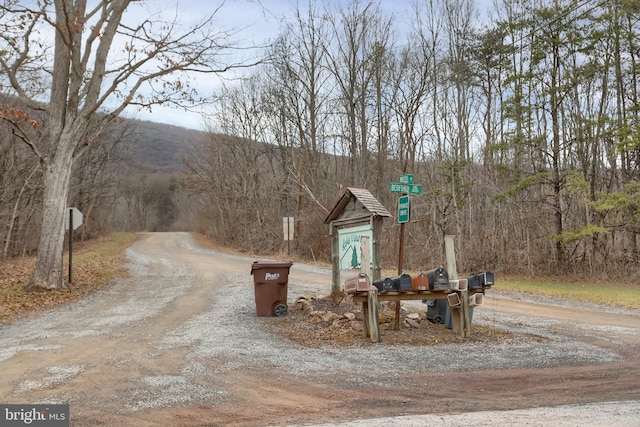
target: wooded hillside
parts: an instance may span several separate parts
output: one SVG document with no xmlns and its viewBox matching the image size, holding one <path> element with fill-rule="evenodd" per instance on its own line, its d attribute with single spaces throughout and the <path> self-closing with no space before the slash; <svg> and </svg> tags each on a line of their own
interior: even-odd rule
<svg viewBox="0 0 640 427">
<path fill-rule="evenodd" d="M 98 143 L 92 144 L 90 148 L 79 160 L 73 172 L 73 190 L 68 205 L 76 207 L 83 213 L 84 223 L 75 237 L 83 239 L 112 230 L 166 230 L 171 228 L 176 216 L 176 208 L 172 198 L 172 180 L 186 169 L 184 158 L 191 145 L 201 137 L 203 133 L 174 126 L 140 120 L 124 120 L 110 126 Z M 0 129 L 0 150 L 3 154 L 0 163 L 0 217 L 3 225 L 0 229 L 1 258 L 10 257 L 33 253 L 37 247 L 41 212 L 42 174 L 37 161 L 31 154 L 27 145 L 23 143 L 5 127 Z M 5 98 L 1 104 L 4 109 L 8 105 L 20 105 L 15 99 Z"/>
<path fill-rule="evenodd" d="M 421 2 L 408 24 L 385 15 L 376 3 L 353 2 L 336 8 L 303 7 L 285 22 L 266 62 L 237 84 L 230 83 L 218 92 L 208 119 L 211 132 L 199 133 L 161 125 L 128 121 L 121 123 L 74 170 L 74 194 L 68 204 L 89 213 L 85 232 L 90 234 L 112 229 L 155 230 L 196 230 L 206 232 L 222 243 L 270 255 L 282 250 L 282 216 L 295 216 L 300 226 L 292 248 L 296 256 L 328 261 L 330 253 L 329 229 L 321 223 L 346 187 L 366 188 L 394 214 L 397 198 L 388 187 L 402 174 L 413 174 L 423 193 L 412 197 L 412 222 L 406 226 L 405 267 L 413 271 L 443 264 L 443 239 L 446 234 L 456 235 L 460 272 L 490 271 L 531 275 L 549 274 L 632 279 L 640 276 L 640 107 L 638 74 L 640 1 L 632 0 L 598 2 L 501 0 L 483 19 L 468 0 Z M 2 133 L 0 216 L 5 227 L 0 232 L 5 257 L 31 251 L 37 242 L 39 169 L 15 135 Z M 384 223 L 383 268 L 394 269 L 397 258 L 398 227 L 393 220 Z"/>
<path fill-rule="evenodd" d="M 442 262 L 443 235 L 456 234 L 460 271 L 490 270 L 526 274 L 578 274 L 590 277 L 637 277 L 640 258 L 640 113 L 638 73 L 640 1 L 499 1 L 483 17 L 474 9 L 477 2 L 462 0 L 420 1 L 408 23 L 385 15 L 377 3 L 350 2 L 346 5 L 301 7 L 284 25 L 270 52 L 270 60 L 240 84 L 222 89 L 213 113 L 215 128 L 239 139 L 223 144 L 214 136 L 196 152 L 191 164 L 198 199 L 204 207 L 206 230 L 224 242 L 271 250 L 281 245 L 280 217 L 297 216 L 302 224 L 295 250 L 306 256 L 326 257 L 328 244 L 322 220 L 339 196 L 341 188 L 350 186 L 367 188 L 393 213 L 397 196 L 388 191 L 401 174 L 413 174 L 424 193 L 412 198 L 414 222 L 408 225 L 406 258 L 410 269 L 430 268 Z M 384 264 L 393 268 L 397 252 L 397 225 L 386 224 Z M 268 143 L 259 152 L 249 140 Z"/>
</svg>

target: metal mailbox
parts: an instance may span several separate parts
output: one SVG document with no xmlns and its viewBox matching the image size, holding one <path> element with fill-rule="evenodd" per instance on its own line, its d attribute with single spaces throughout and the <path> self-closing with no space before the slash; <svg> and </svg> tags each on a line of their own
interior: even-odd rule
<svg viewBox="0 0 640 427">
<path fill-rule="evenodd" d="M 393 291 L 392 283 L 390 278 L 383 278 L 377 280 L 373 282 L 373 286 L 375 286 L 379 292 L 386 291 Z"/>
<path fill-rule="evenodd" d="M 449 289 L 449 279 L 448 272 L 441 266 L 424 273 L 428 277 L 429 290 L 434 291 L 444 291 Z"/>
<path fill-rule="evenodd" d="M 388 277 L 374 281 L 373 285 L 380 291 L 395 292 L 399 291 L 412 290 L 412 281 L 411 277 L 407 274 L 403 274 L 396 276 L 392 277 Z"/>
<path fill-rule="evenodd" d="M 368 291 L 370 287 L 370 281 L 368 275 L 364 273 L 359 273 L 359 274 L 346 278 L 344 284 L 346 292 L 351 292 Z"/>
<path fill-rule="evenodd" d="M 412 289 L 416 291 L 427 291 L 430 289 L 429 282 L 429 278 L 425 272 L 421 272 L 421 273 L 417 275 L 412 277 Z"/>
<path fill-rule="evenodd" d="M 406 274 L 402 274 L 397 276 L 391 277 L 392 286 L 397 290 L 401 291 L 412 290 L 412 280 L 410 275 Z"/>
<path fill-rule="evenodd" d="M 489 271 L 486 272 L 478 273 L 468 277 L 468 290 L 482 289 L 486 287 L 491 287 L 494 283 L 494 274 Z"/>
</svg>

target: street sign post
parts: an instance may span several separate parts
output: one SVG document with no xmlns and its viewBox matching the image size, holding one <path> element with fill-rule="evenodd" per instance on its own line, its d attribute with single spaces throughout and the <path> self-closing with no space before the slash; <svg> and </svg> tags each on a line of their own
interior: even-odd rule
<svg viewBox="0 0 640 427">
<path fill-rule="evenodd" d="M 402 193 L 398 200 L 398 221 L 400 225 L 398 264 L 398 275 L 402 274 L 403 267 L 404 233 L 405 224 L 410 221 L 410 213 L 411 209 L 410 202 L 410 195 L 417 195 L 421 194 L 422 189 L 421 185 L 414 184 L 414 175 L 410 174 L 404 174 L 399 177 L 399 182 L 389 184 L 391 193 Z M 400 315 L 400 301 L 396 301 L 395 312 L 396 320 Z M 400 325 L 396 322 L 396 328 Z"/>
<path fill-rule="evenodd" d="M 399 182 L 400 183 L 390 183 L 390 191 L 393 193 L 405 193 L 410 194 L 417 195 L 421 194 L 422 186 L 417 184 L 411 184 Z"/>
<path fill-rule="evenodd" d="M 283 217 L 283 230 L 284 240 L 286 241 L 290 241 L 294 239 L 294 233 L 295 229 L 294 224 L 294 217 Z"/>
<path fill-rule="evenodd" d="M 283 217 L 283 229 L 284 239 L 287 243 L 287 255 L 291 254 L 290 253 L 290 243 L 294 238 L 294 233 L 295 229 L 294 224 L 294 217 Z"/>
<path fill-rule="evenodd" d="M 69 207 L 71 208 L 67 208 L 66 214 L 65 229 L 68 230 L 76 230 L 83 222 L 83 215 L 81 211 L 74 207 Z"/>
<path fill-rule="evenodd" d="M 401 175 L 399 181 L 403 184 L 413 184 L 414 180 L 414 175 L 412 174 L 403 174 L 405 175 Z"/>
<path fill-rule="evenodd" d="M 398 203 L 398 221 L 401 225 L 410 221 L 410 196 L 406 195 L 399 197 Z"/>
<path fill-rule="evenodd" d="M 72 282 L 72 264 L 73 242 L 73 230 L 77 229 L 83 222 L 83 214 L 76 207 L 71 207 L 66 209 L 66 217 L 65 226 L 66 230 L 69 230 L 69 254 L 68 277 L 68 281 L 70 285 Z"/>
</svg>

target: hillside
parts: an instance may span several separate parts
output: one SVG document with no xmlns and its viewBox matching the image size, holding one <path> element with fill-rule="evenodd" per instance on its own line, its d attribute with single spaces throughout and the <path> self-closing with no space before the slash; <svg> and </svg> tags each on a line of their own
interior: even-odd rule
<svg viewBox="0 0 640 427">
<path fill-rule="evenodd" d="M 203 132 L 171 125 L 147 121 L 130 120 L 126 123 L 132 126 L 127 134 L 125 141 L 129 147 L 131 155 L 127 162 L 134 169 L 138 171 L 151 174 L 160 173 L 172 173 L 184 170 L 184 157 L 194 143 L 204 138 L 205 133 Z"/>
</svg>

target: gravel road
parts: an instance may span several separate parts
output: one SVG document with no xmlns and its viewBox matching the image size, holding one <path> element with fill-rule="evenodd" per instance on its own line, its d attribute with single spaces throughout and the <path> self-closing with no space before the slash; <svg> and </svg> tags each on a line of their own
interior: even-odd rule
<svg viewBox="0 0 640 427">
<path fill-rule="evenodd" d="M 250 267 L 253 258 L 233 256 L 197 247 L 187 233 L 148 233 L 127 251 L 131 276 L 81 302 L 26 319 L 0 329 L 0 403 L 70 403 L 72 426 L 117 425 L 155 426 L 162 425 L 274 425 L 415 426 L 433 422 L 443 425 L 601 425 L 640 426 L 640 312 L 589 305 L 576 306 L 574 302 L 503 292 L 498 284 L 488 292 L 486 305 L 475 309 L 473 323 L 515 331 L 515 337 L 499 344 L 467 343 L 430 346 L 388 346 L 383 343 L 366 346 L 305 348 L 266 331 L 263 325 L 278 318 L 256 318 Z M 289 301 L 301 295 L 327 295 L 330 290 L 330 269 L 294 263 L 289 278 Z"/>
</svg>

